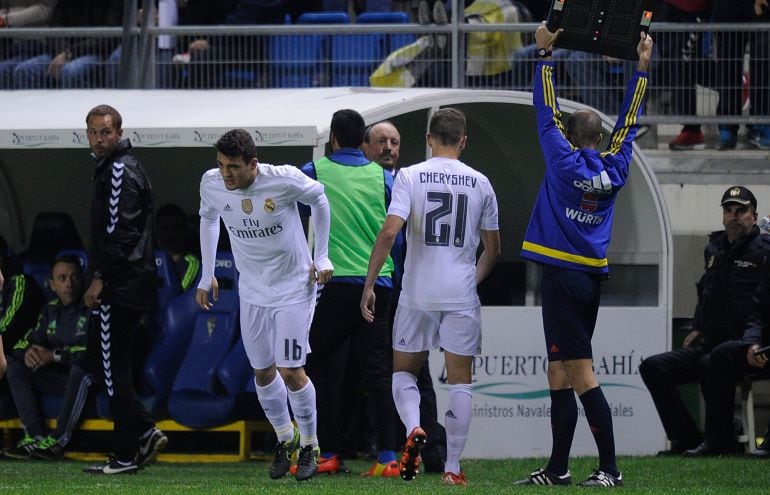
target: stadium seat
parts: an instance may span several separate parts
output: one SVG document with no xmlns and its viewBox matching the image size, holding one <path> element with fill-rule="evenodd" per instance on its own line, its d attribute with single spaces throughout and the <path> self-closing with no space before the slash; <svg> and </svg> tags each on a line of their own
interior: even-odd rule
<svg viewBox="0 0 770 495">
<path fill-rule="evenodd" d="M 173 383 L 168 401 L 168 410 L 170 417 L 179 423 L 192 428 L 206 428 L 226 424 L 235 419 L 236 396 L 228 393 L 222 386 L 217 375 L 218 368 L 231 350 L 239 335 L 238 314 L 239 303 L 237 291 L 237 274 L 231 253 L 222 253 L 217 258 L 215 272 L 220 287 L 219 298 L 209 312 L 198 308 L 194 314 L 189 343 Z"/>
<path fill-rule="evenodd" d="M 167 403 L 175 379 L 190 345 L 197 319 L 202 317 L 203 321 L 209 313 L 200 309 L 195 300 L 196 285 L 172 299 L 166 308 L 161 312 L 160 323 L 160 332 L 153 342 L 144 366 L 144 374 L 152 393 L 142 396 L 142 401 L 151 413 L 157 417 L 165 416 Z M 237 283 L 237 274 L 231 252 L 219 252 L 215 266 L 215 274 L 222 289 L 221 295 L 225 295 L 215 305 L 215 311 L 231 311 L 236 315 L 238 306 L 236 293 Z"/>
<path fill-rule="evenodd" d="M 384 57 L 385 34 L 355 34 L 353 35 L 332 35 L 331 59 L 332 63 L 332 86 L 369 86 L 369 76 Z"/>
<path fill-rule="evenodd" d="M 278 35 L 269 37 L 269 60 L 271 83 L 271 87 L 278 88 L 297 88 L 318 86 L 318 81 L 322 72 L 324 57 L 324 45 L 322 35 Z"/>
<path fill-rule="evenodd" d="M 156 249 L 155 252 L 156 270 L 159 281 L 158 290 L 158 308 L 161 310 L 167 306 L 173 298 L 179 295 L 182 291 L 181 283 L 173 260 L 170 254 L 166 250 Z"/>
<path fill-rule="evenodd" d="M 409 24 L 409 17 L 404 11 L 396 11 L 392 12 L 388 11 L 367 11 L 358 16 L 357 23 L 366 24 Z M 385 50 L 385 55 L 394 51 L 401 47 L 415 42 L 416 38 L 415 34 L 405 33 L 393 33 L 387 35 Z"/>
<path fill-rule="evenodd" d="M 50 299 L 56 296 L 47 286 L 46 282 L 50 277 L 50 265 L 58 251 L 65 249 L 82 249 L 83 245 L 79 234 L 73 220 L 69 214 L 64 212 L 42 212 L 37 214 L 34 220 L 30 235 L 30 240 L 26 250 L 19 254 L 19 258 L 22 262 L 23 271 L 35 279 L 43 292 L 46 299 Z"/>
<path fill-rule="evenodd" d="M 235 416 L 239 419 L 264 419 L 265 417 L 257 398 L 253 370 L 246 354 L 242 340 L 239 338 L 218 370 L 218 377 L 223 386 L 228 393 L 236 397 Z"/>
<path fill-rule="evenodd" d="M 88 268 L 88 253 L 83 249 L 62 249 L 57 252 L 56 257 L 67 256 L 73 256 L 77 258 L 80 262 L 81 267 L 84 273 L 86 273 Z"/>
<path fill-rule="evenodd" d="M 306 12 L 300 15 L 297 21 L 300 24 L 350 24 L 350 17 L 346 12 L 340 11 L 326 11 L 324 12 Z"/>
</svg>

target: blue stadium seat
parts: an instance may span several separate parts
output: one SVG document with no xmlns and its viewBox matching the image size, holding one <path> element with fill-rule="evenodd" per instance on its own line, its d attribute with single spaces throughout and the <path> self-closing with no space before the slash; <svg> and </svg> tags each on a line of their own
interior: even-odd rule
<svg viewBox="0 0 770 495">
<path fill-rule="evenodd" d="M 217 375 L 219 366 L 227 356 L 239 335 L 238 314 L 239 302 L 237 290 L 237 273 L 231 253 L 220 253 L 215 263 L 215 274 L 220 286 L 219 297 L 210 311 L 196 310 L 192 324 L 190 340 L 173 383 L 168 401 L 168 410 L 170 417 L 179 423 L 192 428 L 204 428 L 217 426 L 233 421 L 236 415 L 235 409 L 237 397 L 226 393 L 221 384 Z"/>
<path fill-rule="evenodd" d="M 155 249 L 156 270 L 159 281 L 158 292 L 158 308 L 161 310 L 167 306 L 173 298 L 179 295 L 182 291 L 181 283 L 173 260 L 170 254 L 166 250 Z"/>
<path fill-rule="evenodd" d="M 338 11 L 327 11 L 325 12 L 306 12 L 300 15 L 297 21 L 300 24 L 350 24 L 350 17 L 346 12 Z"/>
<path fill-rule="evenodd" d="M 174 298 L 161 313 L 160 332 L 152 346 L 144 367 L 144 374 L 149 385 L 152 390 L 151 394 L 141 397 L 149 412 L 157 417 L 165 415 L 168 398 L 171 393 L 174 382 L 185 358 L 191 343 L 198 318 L 205 322 L 210 313 L 201 310 L 195 301 L 196 284 L 188 290 Z M 214 312 L 230 312 L 234 315 L 238 315 L 237 276 L 232 253 L 223 251 L 218 253 L 215 265 L 215 273 L 221 289 L 220 300 L 216 302 Z"/>
<path fill-rule="evenodd" d="M 278 35 L 269 37 L 269 51 L 271 87 L 278 88 L 289 88 L 312 87 L 318 85 L 318 80 L 322 72 L 324 58 L 324 45 L 322 35 Z"/>
<path fill-rule="evenodd" d="M 385 34 L 356 34 L 354 35 L 333 35 L 332 40 L 331 56 L 332 66 L 332 86 L 369 86 L 369 76 L 384 57 Z"/>
<path fill-rule="evenodd" d="M 373 12 L 367 11 L 358 16 L 357 23 L 366 24 L 409 24 L 409 17 L 404 11 L 379 11 Z M 416 36 L 410 33 L 395 33 L 387 35 L 385 50 L 386 54 L 390 53 L 405 45 L 415 42 Z"/>
<path fill-rule="evenodd" d="M 374 24 L 405 24 L 409 23 L 409 17 L 404 11 L 396 11 L 392 12 L 388 11 L 365 11 L 357 17 L 357 23 Z"/>
<path fill-rule="evenodd" d="M 80 262 L 81 267 L 84 273 L 86 273 L 88 268 L 88 253 L 83 249 L 63 249 L 58 251 L 55 257 L 66 256 L 73 256 L 77 258 Z"/>
<path fill-rule="evenodd" d="M 218 370 L 218 377 L 227 393 L 236 397 L 235 413 L 236 419 L 266 419 L 257 397 L 253 371 L 245 351 L 242 340 L 239 338 Z"/>
</svg>

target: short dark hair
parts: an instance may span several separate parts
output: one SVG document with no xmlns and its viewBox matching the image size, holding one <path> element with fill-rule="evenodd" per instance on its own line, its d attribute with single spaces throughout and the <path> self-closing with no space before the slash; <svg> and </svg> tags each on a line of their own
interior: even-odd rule
<svg viewBox="0 0 770 495">
<path fill-rule="evenodd" d="M 330 127 L 331 133 L 341 147 L 350 148 L 359 148 L 363 142 L 366 126 L 363 118 L 357 111 L 350 109 L 337 110 L 333 115 Z"/>
<path fill-rule="evenodd" d="M 111 116 L 113 125 L 115 126 L 115 129 L 122 129 L 122 117 L 118 111 L 114 108 L 105 104 L 95 106 L 89 111 L 86 117 L 86 125 L 92 116 L 102 116 L 107 115 Z"/>
<path fill-rule="evenodd" d="M 466 119 L 463 112 L 455 108 L 448 107 L 441 109 L 434 113 L 430 120 L 429 129 L 429 133 L 431 137 L 438 140 L 440 144 L 447 146 L 457 145 L 466 134 Z"/>
<path fill-rule="evenodd" d="M 58 255 L 51 264 L 50 269 L 50 276 L 53 277 L 53 270 L 56 265 L 60 263 L 75 265 L 77 269 L 78 274 L 82 277 L 83 269 L 80 258 L 74 255 Z"/>
<path fill-rule="evenodd" d="M 225 133 L 217 142 L 215 146 L 217 151 L 230 158 L 241 156 L 247 164 L 257 157 L 257 149 L 254 141 L 249 132 L 243 129 L 234 129 Z"/>
<path fill-rule="evenodd" d="M 574 146 L 578 148 L 585 148 L 594 147 L 597 143 L 603 131 L 601 118 L 595 111 L 587 109 L 582 109 L 571 114 L 567 121 L 566 128 L 567 137 Z"/>
</svg>

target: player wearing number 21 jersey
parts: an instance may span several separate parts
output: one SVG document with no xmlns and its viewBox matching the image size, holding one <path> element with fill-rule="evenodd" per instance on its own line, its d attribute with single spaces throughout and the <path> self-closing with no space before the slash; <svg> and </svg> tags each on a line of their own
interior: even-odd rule
<svg viewBox="0 0 770 495">
<path fill-rule="evenodd" d="M 497 200 L 489 181 L 484 175 L 458 160 L 467 143 L 465 116 L 460 110 L 445 107 L 431 117 L 427 139 L 433 157 L 424 162 L 402 169 L 396 177 L 386 220 L 377 238 L 371 254 L 366 282 L 360 305 L 362 316 L 369 321 L 374 317 L 375 303 L 374 283 L 399 231 L 406 222 L 407 249 L 401 295 L 393 327 L 394 370 L 392 382 L 393 399 L 400 418 L 409 432 L 399 467 L 401 478 L 411 481 L 419 471 L 419 451 L 427 443 L 427 436 L 419 423 L 420 396 L 416 377 L 430 349 L 443 347 L 449 386 L 449 396 L 445 421 L 447 440 L 447 455 L 442 484 L 467 486 L 467 481 L 460 467 L 460 459 L 468 434 L 472 412 L 472 360 L 481 350 L 481 314 L 477 286 L 490 272 L 500 254 Z M 484 248 L 477 262 L 476 255 L 480 241 Z"/>
</svg>

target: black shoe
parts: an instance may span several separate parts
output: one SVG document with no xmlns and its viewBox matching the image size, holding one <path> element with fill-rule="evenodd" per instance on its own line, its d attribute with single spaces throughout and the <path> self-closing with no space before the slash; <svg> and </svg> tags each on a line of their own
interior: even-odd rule
<svg viewBox="0 0 770 495">
<path fill-rule="evenodd" d="M 762 459 L 766 459 L 770 458 L 770 438 L 766 435 L 764 441 L 754 450 L 749 453 L 749 456 L 756 458 Z"/>
<path fill-rule="evenodd" d="M 671 449 L 660 451 L 655 455 L 660 456 L 666 456 L 683 455 L 687 451 L 698 447 L 701 442 L 701 438 L 699 434 L 698 436 L 689 437 L 689 439 L 679 439 L 671 440 Z"/>
<path fill-rule="evenodd" d="M 311 445 L 307 445 L 300 448 L 297 465 L 297 470 L 294 478 L 298 481 L 304 481 L 312 477 L 318 471 L 318 467 L 320 455 L 320 448 L 317 446 Z"/>
<path fill-rule="evenodd" d="M 736 455 L 738 452 L 736 448 L 721 447 L 710 441 L 704 441 L 695 448 L 685 451 L 683 455 L 686 457 L 706 457 L 727 456 Z"/>
<path fill-rule="evenodd" d="M 154 462 L 157 458 L 158 453 L 165 448 L 168 442 L 168 438 L 162 431 L 157 428 L 153 428 L 148 432 L 140 440 L 136 463 L 140 469 Z"/>
<path fill-rule="evenodd" d="M 93 466 L 83 469 L 83 472 L 87 474 L 104 475 L 129 474 L 137 474 L 139 468 L 135 461 L 120 461 L 116 459 L 109 459 L 102 465 Z"/>
<path fill-rule="evenodd" d="M 569 471 L 565 474 L 560 476 L 551 473 L 542 468 L 539 468 L 524 479 L 516 481 L 512 484 L 515 486 L 534 485 L 571 485 L 571 476 Z"/>
<path fill-rule="evenodd" d="M 616 476 L 613 475 L 600 470 L 596 470 L 584 481 L 578 483 L 578 486 L 587 487 L 622 487 L 623 485 L 622 474 L 620 473 Z"/>
<path fill-rule="evenodd" d="M 300 436 L 299 431 L 295 426 L 292 439 L 284 442 L 277 442 L 273 463 L 269 466 L 269 475 L 271 479 L 279 479 L 286 475 L 290 468 L 291 464 L 291 458 L 293 454 L 299 447 Z"/>
<path fill-rule="evenodd" d="M 51 460 L 62 459 L 64 456 L 64 449 L 55 438 L 49 436 L 39 442 L 38 443 L 32 453 L 32 457 L 36 459 Z"/>
</svg>

